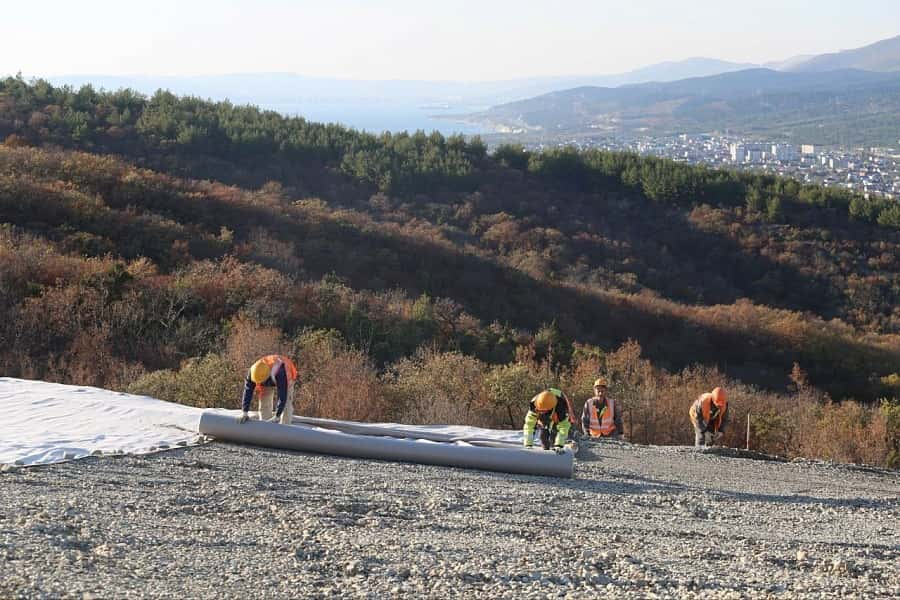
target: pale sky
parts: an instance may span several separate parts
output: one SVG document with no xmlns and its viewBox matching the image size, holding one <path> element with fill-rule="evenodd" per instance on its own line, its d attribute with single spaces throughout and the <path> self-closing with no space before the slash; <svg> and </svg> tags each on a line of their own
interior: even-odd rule
<svg viewBox="0 0 900 600">
<path fill-rule="evenodd" d="M 580 75 L 617 73 L 658 62 L 698 56 L 757 63 L 857 47 L 900 34 L 900 0 L 890 0 L 391 0 L 366 2 L 359 0 L 158 0 L 136 3 L 119 0 L 48 0 L 38 3 L 5 1 L 0 16 L 0 76 L 22 72 L 27 78 L 76 74 L 135 75 L 196 75 L 262 72 L 289 72 L 303 75 L 358 79 L 491 80 L 543 75 Z"/>
</svg>

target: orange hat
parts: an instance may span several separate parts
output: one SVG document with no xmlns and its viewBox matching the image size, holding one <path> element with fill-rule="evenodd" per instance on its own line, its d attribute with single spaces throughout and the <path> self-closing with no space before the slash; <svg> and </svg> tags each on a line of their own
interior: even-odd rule
<svg viewBox="0 0 900 600">
<path fill-rule="evenodd" d="M 553 410 L 557 406 L 558 399 L 556 395 L 549 391 L 545 391 L 538 394 L 533 400 L 536 410 L 541 412 Z"/>
<path fill-rule="evenodd" d="M 727 398 L 726 393 L 724 389 L 720 387 L 717 387 L 712 390 L 712 402 L 721 409 L 727 405 Z"/>
</svg>

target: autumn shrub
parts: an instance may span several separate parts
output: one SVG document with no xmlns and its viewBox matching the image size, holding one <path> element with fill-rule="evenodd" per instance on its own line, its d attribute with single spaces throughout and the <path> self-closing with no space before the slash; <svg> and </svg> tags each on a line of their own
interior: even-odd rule
<svg viewBox="0 0 900 600">
<path fill-rule="evenodd" d="M 801 456 L 830 460 L 847 463 L 862 463 L 876 465 L 884 464 L 889 454 L 887 425 L 885 417 L 877 408 L 866 407 L 854 401 L 845 401 L 838 404 L 830 402 L 810 409 L 806 414 L 802 424 L 802 436 L 798 451 Z"/>
<path fill-rule="evenodd" d="M 604 354 L 597 346 L 583 345 L 575 343 L 573 347 L 573 353 L 569 366 L 560 372 L 560 386 L 570 397 L 576 405 L 576 409 L 580 410 L 585 401 L 593 395 L 593 383 L 601 373 L 604 362 Z"/>
<path fill-rule="evenodd" d="M 531 398 L 545 387 L 545 376 L 527 365 L 520 363 L 511 363 L 503 365 L 496 365 L 489 368 L 484 377 L 484 383 L 488 404 L 492 413 L 491 425 L 499 427 L 507 427 L 515 429 L 521 426 Z"/>
<path fill-rule="evenodd" d="M 397 416 L 396 408 L 389 403 L 380 380 L 369 356 L 360 350 L 349 346 L 338 331 L 308 328 L 300 332 L 293 342 L 291 351 L 300 372 L 300 382 L 295 394 L 296 409 L 299 413 L 308 416 L 364 421 L 388 421 Z"/>
<path fill-rule="evenodd" d="M 894 399 L 890 400 L 886 399 L 882 400 L 880 410 L 883 418 L 884 418 L 888 441 L 888 455 L 885 460 L 885 466 L 889 468 L 896 469 L 900 468 L 900 399 Z"/>
<path fill-rule="evenodd" d="M 72 341 L 64 351 L 48 359 L 48 378 L 55 381 L 63 381 L 77 385 L 87 385 L 115 389 L 120 389 L 132 381 L 144 371 L 139 365 L 129 365 L 126 361 L 115 355 L 109 325 L 101 324 L 75 332 Z"/>
<path fill-rule="evenodd" d="M 126 388 L 128 392 L 202 408 L 221 407 L 234 409 L 240 407 L 244 378 L 243 374 L 234 372 L 228 360 L 219 355 L 211 354 L 204 357 L 186 360 L 177 371 L 169 370 L 161 370 L 149 373 L 139 378 Z"/>
<path fill-rule="evenodd" d="M 128 393 L 147 396 L 158 399 L 174 402 L 179 402 L 178 385 L 178 375 L 177 371 L 169 369 L 163 369 L 144 374 L 125 388 Z"/>
<path fill-rule="evenodd" d="M 630 340 L 616 350 L 606 355 L 602 373 L 607 376 L 610 382 L 609 393 L 619 404 L 623 414 L 625 433 L 632 441 L 647 443 L 663 443 L 654 437 L 656 425 L 663 417 L 656 408 L 657 400 L 661 394 L 660 378 L 649 360 L 642 358 L 642 349 L 638 342 Z M 672 414 L 665 417 L 672 418 Z"/>
<path fill-rule="evenodd" d="M 30 145 L 27 140 L 27 139 L 22 136 L 15 134 L 9 134 L 3 142 L 3 145 L 9 148 L 22 148 L 27 147 Z"/>
<path fill-rule="evenodd" d="M 240 408 L 245 373 L 233 371 L 230 367 L 230 363 L 220 355 L 212 354 L 198 359 L 191 359 L 185 362 L 179 371 L 178 384 L 178 398 L 181 403 L 204 408 L 211 407 Z"/>
<path fill-rule="evenodd" d="M 761 407 L 750 413 L 750 446 L 752 450 L 779 456 L 797 456 L 797 429 L 800 424 L 797 418 L 798 411 L 795 406 L 792 410 L 786 410 L 771 406 Z M 738 424 L 743 427 L 743 423 Z"/>
<path fill-rule="evenodd" d="M 255 321 L 243 315 L 238 315 L 229 324 L 227 331 L 227 339 L 224 355 L 233 370 L 237 372 L 243 372 L 258 359 L 262 356 L 273 354 L 289 354 L 289 348 L 280 329 L 274 327 L 261 325 Z"/>
<path fill-rule="evenodd" d="M 403 422 L 418 424 L 445 424 L 484 425 L 493 421 L 484 384 L 485 366 L 481 361 L 457 352 L 438 352 L 422 348 L 414 357 L 404 359 L 393 365 L 388 391 L 392 399 L 400 409 Z"/>
<path fill-rule="evenodd" d="M 900 401 L 900 373 L 892 373 L 888 375 L 881 377 L 880 380 L 883 388 L 883 392 L 887 398 L 892 398 Z"/>
<path fill-rule="evenodd" d="M 348 420 L 371 422 L 386 422 L 398 417 L 386 397 L 377 373 L 367 355 L 357 349 L 344 349 L 318 362 L 317 368 L 306 377 L 299 392 L 299 410 L 305 415 Z"/>
</svg>

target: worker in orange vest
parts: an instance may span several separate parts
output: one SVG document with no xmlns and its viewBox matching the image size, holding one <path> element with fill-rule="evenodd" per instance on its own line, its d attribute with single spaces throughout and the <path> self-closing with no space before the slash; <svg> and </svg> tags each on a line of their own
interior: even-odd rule
<svg viewBox="0 0 900 600">
<path fill-rule="evenodd" d="M 727 423 L 727 415 L 728 409 L 727 398 L 724 388 L 716 387 L 709 393 L 702 394 L 690 407 L 689 415 L 695 431 L 695 446 L 699 447 L 712 444 L 721 440 L 724 428 Z"/>
<path fill-rule="evenodd" d="M 533 446 L 533 439 L 535 428 L 540 426 L 540 436 L 542 447 L 546 450 L 550 450 L 552 437 L 553 449 L 558 453 L 562 452 L 567 441 L 572 423 L 570 419 L 571 411 L 571 403 L 566 395 L 560 389 L 550 388 L 534 396 L 530 402 L 529 409 L 526 415 L 523 431 L 523 442 L 525 447 L 529 448 Z"/>
<path fill-rule="evenodd" d="M 259 410 L 260 420 L 290 424 L 293 416 L 293 388 L 298 376 L 296 366 L 289 358 L 279 355 L 267 355 L 256 361 L 250 368 L 246 377 L 242 402 L 242 413 L 237 419 L 240 424 L 248 421 L 251 402 L 254 394 L 259 394 Z M 273 411 L 274 397 L 277 390 L 278 402 Z"/>
<path fill-rule="evenodd" d="M 593 387 L 595 395 L 585 402 L 581 422 L 581 429 L 584 434 L 591 437 L 611 437 L 620 438 L 623 432 L 623 427 L 620 410 L 617 402 L 607 395 L 608 381 L 605 377 L 600 377 L 594 381 Z"/>
</svg>

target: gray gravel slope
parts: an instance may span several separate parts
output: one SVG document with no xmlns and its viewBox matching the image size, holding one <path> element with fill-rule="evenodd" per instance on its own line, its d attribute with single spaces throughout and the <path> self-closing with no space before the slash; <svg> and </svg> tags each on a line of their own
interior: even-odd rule
<svg viewBox="0 0 900 600">
<path fill-rule="evenodd" d="M 786 463 L 726 457 L 685 448 L 642 447 L 612 442 L 585 447 L 574 481 L 328 457 L 216 443 L 144 457 L 98 458 L 0 474 L 0 597 L 112 597 L 260 598 L 344 596 L 393 597 L 619 597 L 737 598 L 746 597 L 900 597 L 900 474 L 814 463 Z"/>
</svg>

